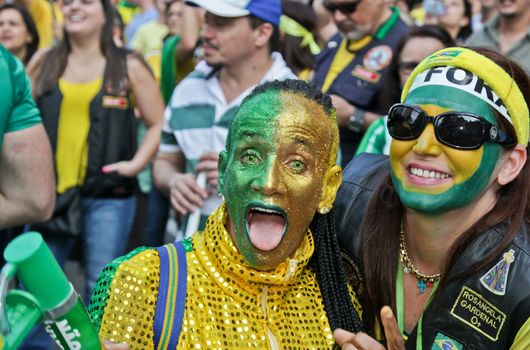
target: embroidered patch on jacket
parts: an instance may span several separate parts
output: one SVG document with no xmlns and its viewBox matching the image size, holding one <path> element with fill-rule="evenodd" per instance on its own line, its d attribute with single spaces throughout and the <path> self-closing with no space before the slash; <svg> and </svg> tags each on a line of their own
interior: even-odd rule
<svg viewBox="0 0 530 350">
<path fill-rule="evenodd" d="M 381 45 L 372 48 L 364 55 L 363 60 L 363 65 L 370 70 L 379 71 L 383 69 L 389 65 L 393 55 L 392 50 L 388 45 Z"/>
<path fill-rule="evenodd" d="M 329 41 L 327 45 L 328 48 L 333 49 L 337 47 L 338 45 L 339 44 L 335 41 Z"/>
<path fill-rule="evenodd" d="M 382 75 L 378 73 L 370 70 L 360 65 L 357 65 L 352 72 L 352 75 L 369 82 L 374 84 L 378 82 L 381 76 Z"/>
<path fill-rule="evenodd" d="M 510 268 L 510 264 L 515 260 L 514 250 L 511 249 L 503 254 L 503 258 L 484 275 L 480 279 L 480 281 L 485 288 L 491 292 L 498 295 L 505 295 L 509 272 Z"/>
<path fill-rule="evenodd" d="M 467 287 L 463 287 L 451 310 L 450 314 L 456 318 L 477 331 L 492 341 L 497 341 L 500 332 L 506 319 L 506 315 L 491 303 L 486 300 L 483 296 Z"/>
<path fill-rule="evenodd" d="M 431 350 L 461 350 L 463 349 L 463 345 L 459 342 L 456 340 L 449 337 L 442 333 L 438 332 L 436 335 L 435 339 L 431 348 Z"/>
<path fill-rule="evenodd" d="M 107 95 L 102 97 L 102 106 L 105 108 L 110 108 L 127 109 L 129 106 L 129 99 L 125 97 L 117 96 L 111 96 Z"/>
</svg>

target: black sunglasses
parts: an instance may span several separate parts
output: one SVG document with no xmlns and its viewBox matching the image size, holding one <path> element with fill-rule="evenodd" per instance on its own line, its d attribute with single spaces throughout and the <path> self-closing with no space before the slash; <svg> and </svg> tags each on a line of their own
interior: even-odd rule
<svg viewBox="0 0 530 350">
<path fill-rule="evenodd" d="M 328 1 L 323 1 L 323 7 L 328 11 L 334 14 L 336 10 L 340 11 L 343 15 L 348 15 L 355 12 L 358 5 L 362 0 L 357 1 L 349 3 L 332 3 Z"/>
<path fill-rule="evenodd" d="M 428 116 L 425 111 L 416 106 L 403 104 L 395 104 L 390 109 L 388 116 L 387 126 L 389 133 L 394 139 L 407 141 L 417 139 L 421 134 L 428 123 L 433 123 L 436 137 L 439 142 L 450 147 L 458 149 L 469 150 L 478 149 L 486 141 L 497 143 L 508 148 L 514 147 L 516 143 L 512 137 L 507 133 L 478 115 L 460 112 L 448 112 L 432 117 Z"/>
</svg>

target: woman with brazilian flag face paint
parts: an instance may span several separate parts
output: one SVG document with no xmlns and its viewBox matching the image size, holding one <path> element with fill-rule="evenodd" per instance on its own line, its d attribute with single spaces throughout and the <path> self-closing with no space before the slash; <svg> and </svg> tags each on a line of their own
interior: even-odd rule
<svg viewBox="0 0 530 350">
<path fill-rule="evenodd" d="M 340 245 L 361 268 L 358 278 L 365 291 L 360 295 L 366 332 L 353 333 L 337 330 L 334 335 L 337 343 L 347 349 L 530 349 L 530 236 L 528 232 L 530 181 L 530 167 L 528 161 L 530 81 L 521 68 L 500 54 L 486 49 L 449 48 L 437 52 L 425 59 L 414 71 L 404 87 L 401 103 L 390 108 L 387 126 L 392 139 L 389 158 L 370 155 L 360 156 L 345 169 L 343 183 L 334 206 Z"/>
<path fill-rule="evenodd" d="M 157 248 L 140 248 L 113 262 L 102 272 L 92 298 L 89 311 L 102 339 L 128 344 L 133 349 L 332 349 L 334 342 L 331 331 L 339 327 L 359 332 L 361 325 L 340 259 L 330 211 L 341 179 L 341 168 L 335 164 L 338 147 L 338 132 L 334 110 L 330 98 L 300 80 L 268 82 L 256 88 L 242 103 L 235 116 L 227 138 L 226 150 L 221 152 L 219 162 L 219 190 L 226 202 L 210 215 L 205 229 L 186 240 Z M 107 349 L 126 349 L 123 344 L 109 344 Z"/>
</svg>

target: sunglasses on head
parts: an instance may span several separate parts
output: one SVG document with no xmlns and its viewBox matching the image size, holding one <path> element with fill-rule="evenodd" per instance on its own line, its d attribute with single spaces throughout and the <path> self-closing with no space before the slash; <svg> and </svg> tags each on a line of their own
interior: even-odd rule
<svg viewBox="0 0 530 350">
<path fill-rule="evenodd" d="M 431 123 L 434 125 L 435 135 L 438 141 L 443 144 L 456 149 L 471 150 L 480 148 L 485 141 L 494 142 L 509 148 L 516 145 L 515 140 L 507 133 L 480 116 L 469 113 L 457 112 L 447 112 L 433 117 L 429 116 L 420 108 L 416 106 L 403 104 L 395 104 L 390 109 L 388 116 L 387 126 L 389 133 L 394 139 L 406 141 L 417 139 L 426 127 L 427 123 Z"/>
<path fill-rule="evenodd" d="M 346 15 L 350 14 L 356 11 L 356 9 L 361 0 L 358 1 L 349 3 L 332 3 L 328 1 L 323 1 L 323 5 L 326 10 L 334 14 L 337 10 Z"/>
</svg>

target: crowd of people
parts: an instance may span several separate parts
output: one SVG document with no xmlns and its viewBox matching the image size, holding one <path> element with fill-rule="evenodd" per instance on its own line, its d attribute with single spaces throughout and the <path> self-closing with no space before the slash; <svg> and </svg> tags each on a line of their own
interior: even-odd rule
<svg viewBox="0 0 530 350">
<path fill-rule="evenodd" d="M 0 70 L 5 71 L 0 148 L 0 242 L 5 245 L 13 237 L 27 230 L 39 230 L 62 266 L 69 259 L 79 259 L 84 273 L 84 299 L 96 327 L 109 349 L 182 348 L 331 348 L 335 342 L 344 349 L 460 349 L 467 348 L 524 349 L 530 347 L 530 233 L 530 178 L 527 162 L 530 95 L 530 0 L 55 0 L 18 0 L 0 5 Z M 29 334 L 23 349 L 53 349 L 52 342 L 41 327 Z M 168 327 L 167 307 L 179 309 Z M 132 278 L 139 284 L 134 293 L 127 291 Z"/>
</svg>

